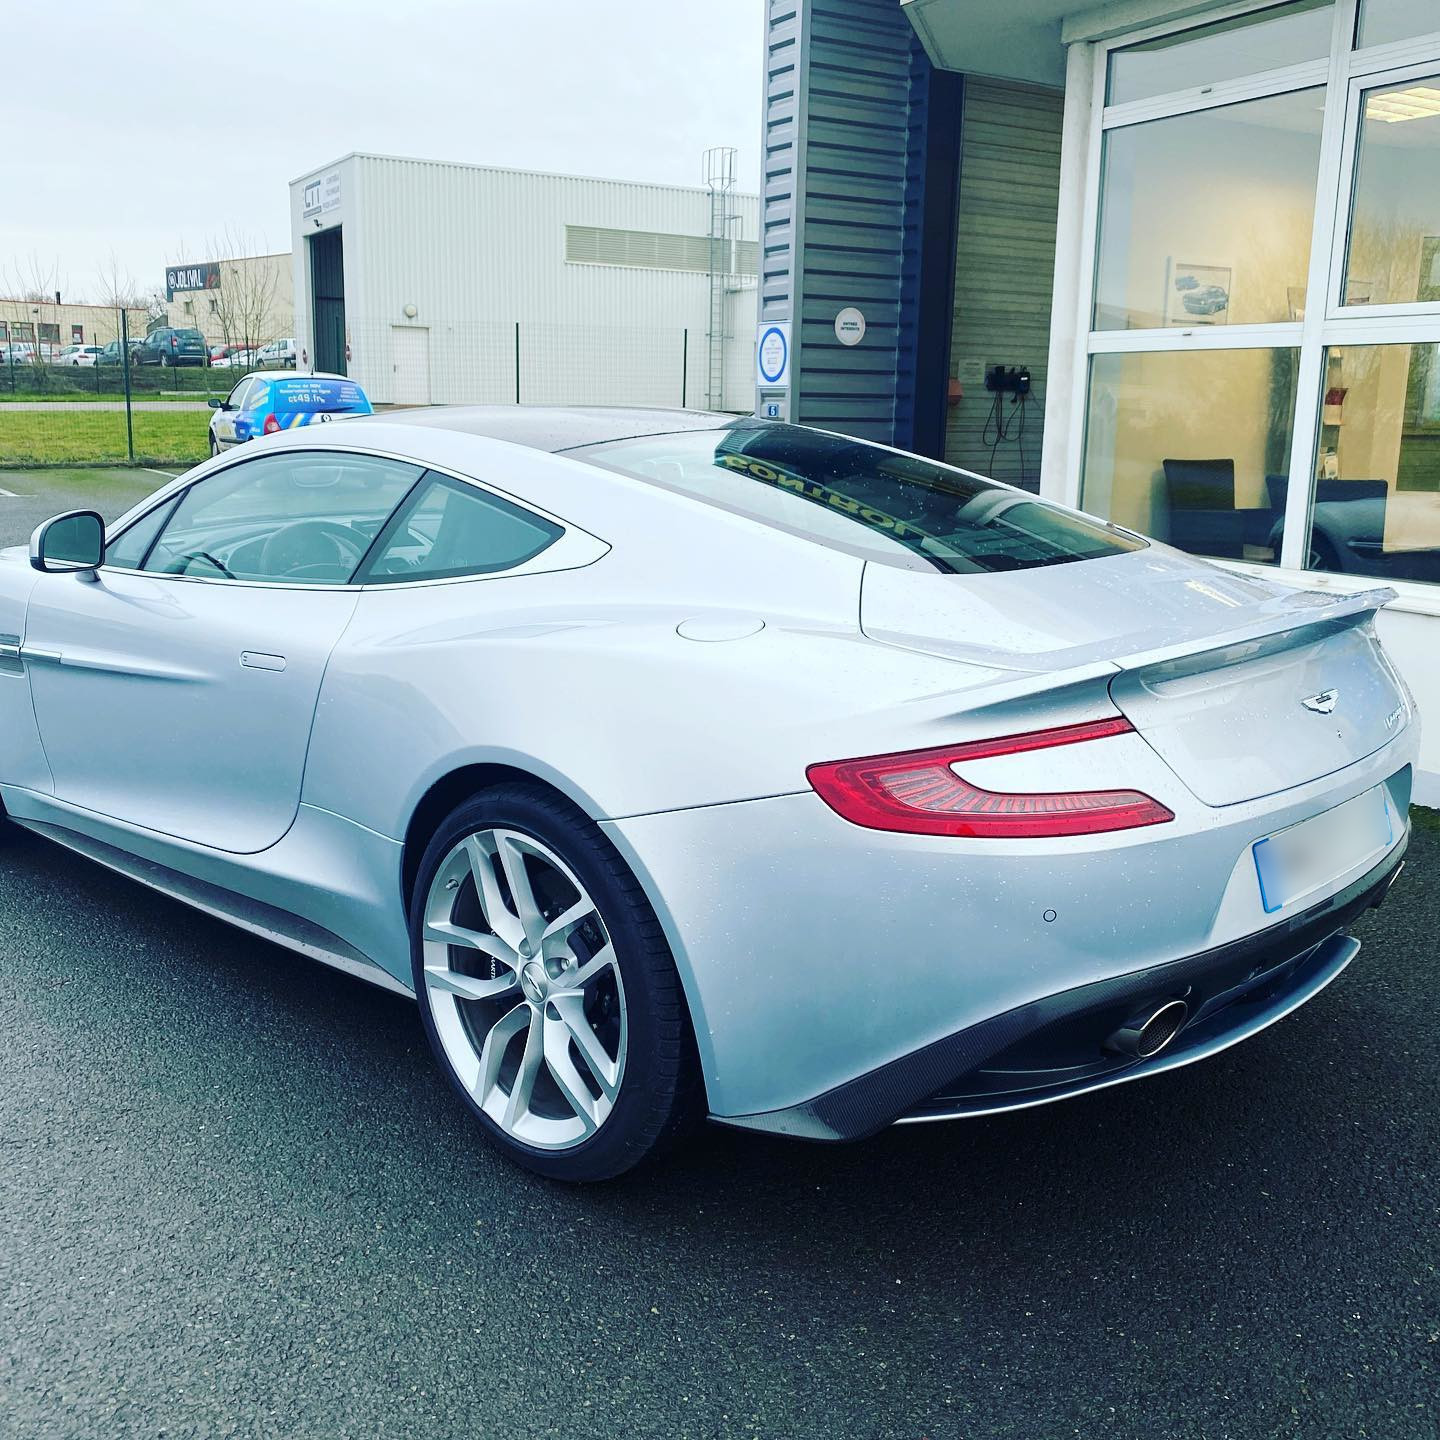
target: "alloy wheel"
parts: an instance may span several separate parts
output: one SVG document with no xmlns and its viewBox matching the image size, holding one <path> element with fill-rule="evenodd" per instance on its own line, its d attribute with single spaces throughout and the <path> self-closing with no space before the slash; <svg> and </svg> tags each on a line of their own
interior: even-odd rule
<svg viewBox="0 0 1440 1440">
<path fill-rule="evenodd" d="M 508 1138 L 539 1149 L 562 1151 L 589 1140 L 611 1115 L 624 1077 L 628 1028 L 624 988 L 609 933 L 594 901 L 569 866 L 546 844 L 517 830 L 494 828 L 466 835 L 447 852 L 429 885 L 422 917 L 422 977 L 436 1033 L 452 1068 L 473 1101 Z"/>
</svg>

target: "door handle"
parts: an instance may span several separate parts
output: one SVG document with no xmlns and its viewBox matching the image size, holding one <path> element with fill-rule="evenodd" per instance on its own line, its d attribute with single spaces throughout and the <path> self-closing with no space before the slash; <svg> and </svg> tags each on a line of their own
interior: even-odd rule
<svg viewBox="0 0 1440 1440">
<path fill-rule="evenodd" d="M 240 657 L 241 664 L 246 667 L 277 672 L 285 670 L 287 661 L 284 656 L 264 652 L 244 651 Z"/>
</svg>

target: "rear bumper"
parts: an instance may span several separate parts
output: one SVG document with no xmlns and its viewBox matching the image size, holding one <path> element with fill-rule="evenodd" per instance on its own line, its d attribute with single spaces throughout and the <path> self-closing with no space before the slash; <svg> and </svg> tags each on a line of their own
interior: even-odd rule
<svg viewBox="0 0 1440 1440">
<path fill-rule="evenodd" d="M 1201 953 L 1046 996 L 948 1036 L 803 1103 L 764 1113 L 716 1118 L 729 1125 L 821 1141 L 858 1140 L 892 1124 L 982 1115 L 1042 1104 L 1176 1068 L 1219 1052 L 1280 1020 L 1325 988 L 1352 960 L 1361 946 L 1343 932 L 1361 913 L 1380 904 L 1401 870 L 1409 831 L 1376 867 L 1319 903 L 1261 931 Z M 1138 1060 L 1105 1052 L 1103 1042 L 1124 1021 L 1175 997 L 1185 999 L 1190 1017 L 1174 1042 L 1152 1059 Z"/>
</svg>

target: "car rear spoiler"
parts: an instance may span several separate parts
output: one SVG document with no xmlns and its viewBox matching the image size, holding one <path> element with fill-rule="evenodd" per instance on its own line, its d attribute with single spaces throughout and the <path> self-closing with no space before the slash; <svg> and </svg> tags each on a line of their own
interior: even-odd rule
<svg viewBox="0 0 1440 1440">
<path fill-rule="evenodd" d="M 1293 643 L 1304 638 L 1304 631 L 1346 629 L 1363 623 L 1398 596 L 1392 587 L 1377 587 L 1347 594 L 1296 591 L 1286 608 L 1234 629 L 1214 633 L 1197 642 L 1192 640 L 1117 657 L 1113 661 L 1118 670 L 1125 671 L 1175 663 L 1177 670 L 1209 667 L 1226 651 L 1244 651 L 1234 658 L 1248 658 L 1256 652 L 1253 647 L 1278 648 L 1265 642 Z"/>
<path fill-rule="evenodd" d="M 1085 653 L 1054 652 L 1055 663 L 1044 665 L 1047 656 L 1032 657 L 1042 663 L 1024 672 L 990 670 L 973 686 L 957 692 L 927 696 L 912 702 L 913 714 L 931 710 L 936 721 L 949 725 L 957 718 L 952 705 L 959 694 L 965 696 L 964 720 L 981 728 L 1003 724 L 1017 729 L 1038 728 L 1053 721 L 1057 712 L 1080 714 L 1097 705 L 1109 706 L 1109 687 L 1119 674 L 1149 669 L 1160 672 L 1154 678 L 1168 678 L 1240 662 L 1270 650 L 1287 648 L 1308 638 L 1361 625 L 1397 596 L 1393 588 L 1378 587 L 1346 595 L 1296 590 L 1293 603 L 1233 630 L 1212 632 L 1201 638 L 1103 659 L 1090 647 Z"/>
</svg>

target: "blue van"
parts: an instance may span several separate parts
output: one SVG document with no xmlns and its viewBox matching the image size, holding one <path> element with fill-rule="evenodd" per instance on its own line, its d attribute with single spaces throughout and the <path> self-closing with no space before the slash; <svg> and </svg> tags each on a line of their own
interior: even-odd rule
<svg viewBox="0 0 1440 1440">
<path fill-rule="evenodd" d="M 372 407 L 363 389 L 354 381 L 340 375 L 252 373 L 241 380 L 224 401 L 211 399 L 210 448 L 213 455 L 263 434 L 267 434 L 343 417 L 372 414 Z"/>
</svg>

